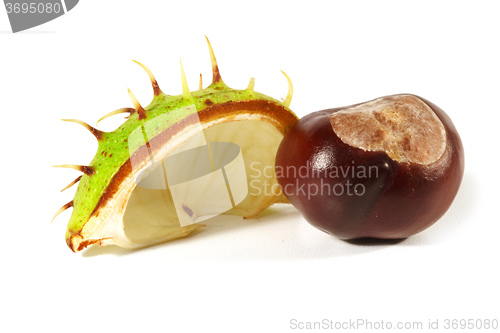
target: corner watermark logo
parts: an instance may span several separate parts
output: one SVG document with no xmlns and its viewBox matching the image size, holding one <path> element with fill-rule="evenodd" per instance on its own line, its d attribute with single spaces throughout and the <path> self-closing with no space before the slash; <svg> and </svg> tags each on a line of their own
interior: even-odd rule
<svg viewBox="0 0 500 333">
<path fill-rule="evenodd" d="M 57 18 L 63 15 L 72 9 L 78 4 L 79 0 L 4 0 L 4 3 L 13 33 L 29 29 Z"/>
</svg>

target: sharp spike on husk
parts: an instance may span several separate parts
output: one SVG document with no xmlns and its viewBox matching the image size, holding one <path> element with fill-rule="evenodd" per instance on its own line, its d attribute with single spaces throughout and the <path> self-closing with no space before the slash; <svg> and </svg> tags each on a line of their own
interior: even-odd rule
<svg viewBox="0 0 500 333">
<path fill-rule="evenodd" d="M 67 122 L 73 122 L 81 125 L 91 132 L 97 139 L 97 140 L 101 140 L 103 132 L 99 130 L 80 120 L 74 119 L 60 119 Z"/>
<path fill-rule="evenodd" d="M 161 89 L 160 89 L 156 79 L 155 78 L 151 71 L 143 64 L 135 60 L 132 60 L 139 65 L 145 70 L 151 81 L 155 97 L 156 96 L 157 96 L 161 93 Z"/>
<path fill-rule="evenodd" d="M 136 110 L 132 108 L 122 108 L 117 110 L 116 110 L 109 113 L 102 117 L 97 121 L 96 125 L 97 127 L 98 123 L 105 119 L 114 115 L 124 113 L 128 113 L 130 114 L 134 112 Z"/>
<path fill-rule="evenodd" d="M 128 93 L 134 106 L 135 110 L 142 109 L 142 107 L 136 98 L 133 94 L 130 89 L 128 89 Z"/>
<path fill-rule="evenodd" d="M 71 201 L 61 207 L 56 213 L 51 221 L 51 224 L 57 216 L 69 208 L 73 206 L 73 201 Z"/>
<path fill-rule="evenodd" d="M 202 90 L 203 88 L 202 78 L 202 74 L 200 72 L 199 86 L 199 90 Z"/>
<path fill-rule="evenodd" d="M 180 68 L 181 76 L 182 88 L 182 92 L 183 96 L 188 98 L 191 97 L 191 93 L 190 93 L 186 77 L 184 69 L 182 63 L 181 59 L 180 61 Z"/>
<path fill-rule="evenodd" d="M 146 114 L 145 111 L 140 104 L 136 98 L 133 94 L 130 89 L 128 89 L 128 93 L 131 99 L 135 109 L 137 111 L 139 120 L 145 119 L 146 118 Z"/>
<path fill-rule="evenodd" d="M 218 68 L 217 61 L 214 54 L 213 49 L 209 40 L 207 36 L 205 36 L 208 45 L 210 56 L 211 61 L 212 69 L 213 76 L 212 83 L 223 82 Z"/>
<path fill-rule="evenodd" d="M 81 180 L 82 176 L 80 176 L 78 177 L 68 185 L 60 191 L 62 192 L 71 187 L 75 184 Z"/>
<path fill-rule="evenodd" d="M 56 165 L 53 167 L 68 168 L 73 169 L 84 173 L 85 174 L 89 176 L 93 175 L 95 171 L 93 167 L 89 166 L 76 165 L 70 164 L 66 164 L 62 165 Z"/>
<path fill-rule="evenodd" d="M 286 97 L 283 102 L 283 104 L 287 107 L 289 107 L 292 99 L 293 93 L 293 87 L 292 82 L 289 76 L 283 71 L 280 71 L 283 73 L 287 80 L 289 89 Z"/>
<path fill-rule="evenodd" d="M 252 77 L 249 82 L 248 86 L 247 86 L 246 90 L 253 91 L 254 91 L 255 82 L 255 78 Z"/>
</svg>

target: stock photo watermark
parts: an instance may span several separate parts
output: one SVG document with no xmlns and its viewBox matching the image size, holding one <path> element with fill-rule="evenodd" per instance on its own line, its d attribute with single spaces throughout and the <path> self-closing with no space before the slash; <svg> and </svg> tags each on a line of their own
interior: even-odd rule
<svg viewBox="0 0 500 333">
<path fill-rule="evenodd" d="M 194 134 L 187 140 L 164 156 L 154 140 L 159 124 L 166 123 L 168 115 L 164 114 L 151 119 L 136 127 L 128 137 L 128 148 L 131 156 L 130 161 L 133 169 L 144 170 L 137 175 L 136 183 L 138 187 L 146 190 L 159 191 L 164 195 L 171 198 L 179 221 L 180 226 L 186 226 L 206 220 L 224 213 L 233 208 L 244 200 L 248 196 L 247 173 L 240 145 L 229 142 L 209 142 L 202 128 L 194 106 L 184 108 L 184 112 L 191 112 L 191 116 L 195 118 L 193 129 Z M 142 148 L 146 150 L 144 155 L 134 153 Z M 143 168 L 146 163 L 147 168 Z"/>
<path fill-rule="evenodd" d="M 411 331 L 446 330 L 453 331 L 457 330 L 482 331 L 496 331 L 499 327 L 499 323 L 498 319 L 484 318 L 480 318 L 458 319 L 454 318 L 436 319 L 430 319 L 415 321 L 381 320 L 375 320 L 362 318 L 343 320 L 323 319 L 315 321 L 300 320 L 295 318 L 290 319 L 288 328 L 293 331 L 325 330 L 336 331 L 349 331 L 353 330 L 366 331 L 383 331 L 388 330 Z"/>
<path fill-rule="evenodd" d="M 71 10 L 78 4 L 79 0 L 3 0 L 13 33 L 19 32 L 25 30 L 35 27 L 55 19 L 63 15 Z"/>
<path fill-rule="evenodd" d="M 298 167 L 293 166 L 281 167 L 262 166 L 259 162 L 254 162 L 250 164 L 250 194 L 256 196 L 260 195 L 264 192 L 265 195 L 276 195 L 285 194 L 286 196 L 297 195 L 305 196 L 309 199 L 316 196 L 330 195 L 331 196 L 363 196 L 366 192 L 366 187 L 362 181 L 369 179 L 375 179 L 379 178 L 379 170 L 378 166 L 373 166 L 355 165 L 353 160 L 352 165 L 342 166 L 333 166 L 329 169 L 320 171 L 312 167 L 308 161 L 306 165 Z M 272 181 L 275 177 L 279 178 L 294 179 L 293 183 L 289 183 L 283 186 Z M 316 180 L 312 183 L 310 180 Z"/>
</svg>

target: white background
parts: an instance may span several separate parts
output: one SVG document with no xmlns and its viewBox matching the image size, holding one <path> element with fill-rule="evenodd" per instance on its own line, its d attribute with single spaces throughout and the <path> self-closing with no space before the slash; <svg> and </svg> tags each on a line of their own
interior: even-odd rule
<svg viewBox="0 0 500 333">
<path fill-rule="evenodd" d="M 498 153 L 500 74 L 500 22 L 497 1 L 405 1 L 282 1 L 221 2 L 217 1 L 86 1 L 82 1 L 69 13 L 49 23 L 12 35 L 5 10 L 0 6 L 0 73 L 1 165 L 2 184 L 0 250 L 0 332 L 204 332 L 293 332 L 289 320 L 307 321 L 364 319 L 374 322 L 423 321 L 438 320 L 442 333 L 445 319 L 500 319 L 499 254 Z M 51 168 L 54 164 L 89 164 L 97 146 L 94 138 L 78 125 L 60 122 L 59 118 L 77 118 L 93 124 L 106 112 L 132 105 L 125 90 L 128 86 L 145 106 L 153 96 L 146 73 L 130 60 L 140 60 L 153 71 L 164 93 L 179 94 L 181 90 L 178 62 L 182 58 L 191 89 L 197 89 L 200 71 L 208 85 L 211 74 L 205 34 L 211 39 L 224 81 L 233 88 L 245 88 L 251 75 L 256 78 L 256 90 L 277 98 L 285 98 L 288 85 L 279 70 L 287 71 L 295 87 L 291 108 L 301 117 L 313 111 L 366 101 L 383 95 L 408 92 L 423 96 L 447 111 L 465 142 L 466 168 L 462 186 L 451 209 L 435 226 L 396 245 L 360 246 L 339 241 L 309 226 L 291 206 L 256 220 L 243 221 L 234 217 L 192 237 L 134 252 L 112 247 L 91 249 L 74 255 L 67 247 L 63 237 L 70 211 L 64 212 L 51 225 L 50 220 L 59 207 L 72 199 L 74 188 L 62 193 L 58 191 L 78 175 L 77 171 Z M 102 130 L 112 130 L 123 119 L 119 116 L 102 122 Z"/>
</svg>

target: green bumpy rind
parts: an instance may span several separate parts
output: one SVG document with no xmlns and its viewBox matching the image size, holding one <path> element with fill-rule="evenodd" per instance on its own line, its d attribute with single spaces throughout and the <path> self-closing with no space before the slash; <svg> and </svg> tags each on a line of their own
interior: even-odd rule
<svg viewBox="0 0 500 333">
<path fill-rule="evenodd" d="M 129 149 L 129 137 L 135 129 L 148 122 L 148 128 L 154 128 L 148 135 L 149 139 L 153 138 L 177 122 L 195 112 L 199 112 L 211 106 L 205 103 L 208 97 L 213 104 L 222 104 L 228 102 L 232 102 L 252 100 L 262 100 L 282 104 L 277 100 L 249 89 L 243 90 L 235 90 L 228 87 L 222 82 L 215 82 L 205 89 L 191 92 L 190 96 L 179 95 L 172 96 L 161 93 L 155 96 L 150 104 L 145 109 L 147 118 L 140 120 L 137 112 L 132 113 L 124 123 L 112 132 L 103 132 L 98 142 L 98 150 L 90 165 L 95 171 L 91 176 L 84 174 L 80 181 L 73 200 L 73 211 L 66 232 L 66 240 L 74 234 L 78 234 L 90 218 L 100 199 L 105 192 L 114 176 L 123 164 L 128 162 L 133 153 L 140 147 Z M 161 115 L 168 115 L 165 122 L 165 117 L 157 117 Z M 158 121 L 155 125 L 155 117 Z"/>
</svg>

